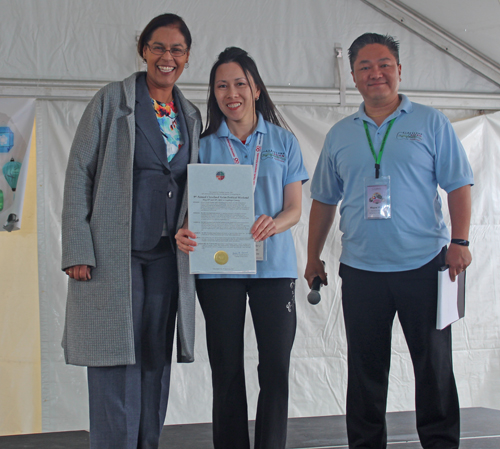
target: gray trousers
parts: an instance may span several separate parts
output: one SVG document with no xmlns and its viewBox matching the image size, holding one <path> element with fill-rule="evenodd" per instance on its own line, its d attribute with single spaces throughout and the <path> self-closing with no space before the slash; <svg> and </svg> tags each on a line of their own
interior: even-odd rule
<svg viewBox="0 0 500 449">
<path fill-rule="evenodd" d="M 178 287 L 176 257 L 171 248 L 169 238 L 161 238 L 160 243 L 151 251 L 132 251 L 132 296 L 134 335 L 136 364 L 106 367 L 88 367 L 88 376 L 90 425 L 90 449 L 158 449 L 159 438 L 165 419 L 169 390 L 171 359 L 177 307 Z"/>
</svg>

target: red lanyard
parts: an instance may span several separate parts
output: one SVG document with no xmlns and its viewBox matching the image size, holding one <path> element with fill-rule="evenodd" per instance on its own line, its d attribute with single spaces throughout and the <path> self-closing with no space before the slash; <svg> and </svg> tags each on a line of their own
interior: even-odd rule
<svg viewBox="0 0 500 449">
<path fill-rule="evenodd" d="M 255 189 L 260 165 L 261 153 L 262 149 L 263 135 L 262 133 L 258 133 L 257 142 L 255 149 L 255 154 L 253 166 L 253 188 L 255 192 Z M 235 164 L 240 164 L 240 161 L 231 143 L 229 138 L 226 137 L 226 142 L 231 155 Z"/>
</svg>

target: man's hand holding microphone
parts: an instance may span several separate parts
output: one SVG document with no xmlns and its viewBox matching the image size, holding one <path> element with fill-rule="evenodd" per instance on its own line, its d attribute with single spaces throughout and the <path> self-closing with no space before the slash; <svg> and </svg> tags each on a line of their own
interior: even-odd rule
<svg viewBox="0 0 500 449">
<path fill-rule="evenodd" d="M 314 264 L 308 263 L 305 273 L 304 277 L 305 277 L 311 290 L 307 297 L 309 304 L 315 305 L 319 303 L 321 299 L 320 291 L 321 285 L 328 285 L 327 279 L 327 275 L 325 272 L 325 261 L 319 261 L 319 264 Z"/>
</svg>

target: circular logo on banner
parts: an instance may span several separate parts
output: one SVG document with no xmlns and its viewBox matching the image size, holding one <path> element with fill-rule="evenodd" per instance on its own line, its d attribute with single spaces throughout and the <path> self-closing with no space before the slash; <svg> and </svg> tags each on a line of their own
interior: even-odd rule
<svg viewBox="0 0 500 449">
<path fill-rule="evenodd" d="M 222 171 L 218 171 L 216 174 L 217 179 L 221 181 L 225 178 L 225 173 Z"/>
</svg>

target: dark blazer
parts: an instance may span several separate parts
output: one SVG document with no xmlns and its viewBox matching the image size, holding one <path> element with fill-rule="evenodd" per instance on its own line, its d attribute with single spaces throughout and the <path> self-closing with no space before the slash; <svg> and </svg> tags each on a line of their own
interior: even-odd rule
<svg viewBox="0 0 500 449">
<path fill-rule="evenodd" d="M 166 221 L 168 233 L 174 252 L 176 248 L 174 245 L 177 221 L 187 178 L 187 166 L 190 158 L 189 147 L 189 137 L 186 126 L 184 114 L 174 91 L 174 102 L 178 110 L 178 122 L 184 143 L 179 151 L 169 163 L 167 159 L 166 147 L 151 101 L 144 74 L 136 79 L 136 101 L 135 114 L 136 128 L 134 162 L 132 214 L 132 249 L 146 251 L 153 249 L 158 243 L 162 234 L 164 221 Z"/>
</svg>

